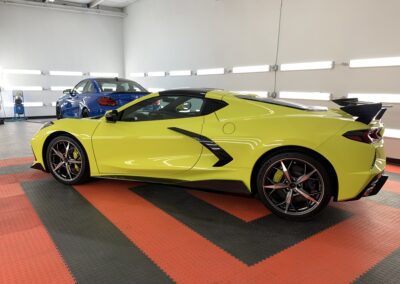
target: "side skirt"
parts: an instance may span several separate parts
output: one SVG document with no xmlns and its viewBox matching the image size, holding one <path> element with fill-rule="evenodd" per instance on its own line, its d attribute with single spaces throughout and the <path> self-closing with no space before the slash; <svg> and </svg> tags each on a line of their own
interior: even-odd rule
<svg viewBox="0 0 400 284">
<path fill-rule="evenodd" d="M 210 180 L 190 181 L 171 179 L 165 179 L 144 177 L 132 176 L 98 176 L 94 178 L 110 179 L 132 181 L 164 185 L 171 185 L 184 188 L 201 190 L 205 191 L 220 192 L 242 195 L 252 195 L 251 191 L 247 187 L 242 181 L 238 180 Z"/>
</svg>

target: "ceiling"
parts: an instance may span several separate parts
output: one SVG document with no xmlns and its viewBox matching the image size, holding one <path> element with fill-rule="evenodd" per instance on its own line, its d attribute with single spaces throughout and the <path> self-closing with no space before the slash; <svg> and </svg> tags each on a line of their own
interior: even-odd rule
<svg viewBox="0 0 400 284">
<path fill-rule="evenodd" d="M 45 8 L 53 8 L 64 9 L 64 10 L 69 8 L 74 9 L 87 9 L 99 11 L 100 10 L 122 12 L 124 8 L 137 1 L 138 0 L 4 0 L 6 4 L 27 5 L 34 6 L 39 6 Z"/>
<path fill-rule="evenodd" d="M 92 2 L 99 2 L 99 5 L 102 6 L 113 7 L 118 8 L 122 8 L 126 7 L 136 1 L 137 0 L 97 0 L 99 1 L 93 0 L 69 0 L 67 1 L 62 1 L 65 2 L 69 2 L 83 4 L 89 4 Z M 55 3 L 57 3 L 57 0 L 55 0 L 54 4 Z"/>
</svg>

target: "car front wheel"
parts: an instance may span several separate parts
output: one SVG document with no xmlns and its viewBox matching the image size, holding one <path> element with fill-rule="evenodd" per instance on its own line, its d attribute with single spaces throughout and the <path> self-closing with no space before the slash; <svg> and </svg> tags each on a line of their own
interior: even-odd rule
<svg viewBox="0 0 400 284">
<path fill-rule="evenodd" d="M 263 203 L 274 213 L 279 216 L 287 219 L 298 220 L 303 220 L 308 219 L 315 215 L 327 206 L 332 196 L 332 180 L 326 168 L 318 159 L 306 154 L 295 152 L 288 152 L 275 155 L 264 162 L 259 171 L 257 177 L 257 188 L 258 194 Z"/>
<path fill-rule="evenodd" d="M 89 163 L 85 152 L 82 146 L 74 139 L 68 136 L 59 136 L 50 141 L 46 151 L 46 155 L 47 167 L 54 177 L 61 182 L 69 185 L 85 183 L 90 177 Z"/>
</svg>

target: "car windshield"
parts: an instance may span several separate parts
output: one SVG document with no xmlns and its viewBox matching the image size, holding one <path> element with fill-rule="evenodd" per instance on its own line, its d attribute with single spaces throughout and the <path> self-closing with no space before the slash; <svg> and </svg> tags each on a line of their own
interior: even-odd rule
<svg viewBox="0 0 400 284">
<path fill-rule="evenodd" d="M 96 80 L 101 91 L 102 92 L 148 92 L 142 86 L 137 83 L 133 81 L 116 79 L 98 79 Z"/>
</svg>

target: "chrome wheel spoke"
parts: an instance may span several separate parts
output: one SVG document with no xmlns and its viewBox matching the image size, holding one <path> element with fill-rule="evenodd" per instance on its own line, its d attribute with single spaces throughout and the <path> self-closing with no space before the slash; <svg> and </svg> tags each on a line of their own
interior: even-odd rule
<svg viewBox="0 0 400 284">
<path fill-rule="evenodd" d="M 82 164 L 82 161 L 72 159 L 68 161 L 68 163 L 73 164 Z"/>
<path fill-rule="evenodd" d="M 285 200 L 285 204 L 286 204 L 285 208 L 285 212 L 286 214 L 288 210 L 290 205 L 291 205 L 292 200 L 293 190 L 291 189 L 287 194 Z"/>
<path fill-rule="evenodd" d="M 68 175 L 71 180 L 72 178 L 70 165 L 68 164 L 66 164 L 66 170 Z"/>
<path fill-rule="evenodd" d="M 302 175 L 304 176 L 299 177 L 299 180 L 298 178 L 297 183 L 302 183 L 306 181 L 316 172 L 318 171 L 315 168 L 314 170 L 307 174 Z"/>
<path fill-rule="evenodd" d="M 64 159 L 64 157 L 61 152 L 60 152 L 54 148 L 52 148 L 52 150 L 60 159 Z"/>
<path fill-rule="evenodd" d="M 54 169 L 54 171 L 56 171 L 60 169 L 64 164 L 64 162 L 59 162 L 61 163 L 58 163 Z"/>
<path fill-rule="evenodd" d="M 68 158 L 68 155 L 70 147 L 70 143 L 68 142 L 67 141 L 67 146 L 66 146 L 64 158 Z"/>
<path fill-rule="evenodd" d="M 317 204 L 319 204 L 319 202 L 315 199 L 302 189 L 298 188 L 296 188 L 295 191 L 296 191 L 301 195 L 308 200 L 313 202 Z"/>
<path fill-rule="evenodd" d="M 280 161 L 282 168 L 282 170 L 286 178 L 289 182 L 291 182 L 291 178 L 289 173 L 284 163 L 282 162 L 284 161 Z"/>
<path fill-rule="evenodd" d="M 286 184 L 273 184 L 271 185 L 264 185 L 264 189 L 283 189 L 288 188 L 288 185 Z"/>
</svg>

